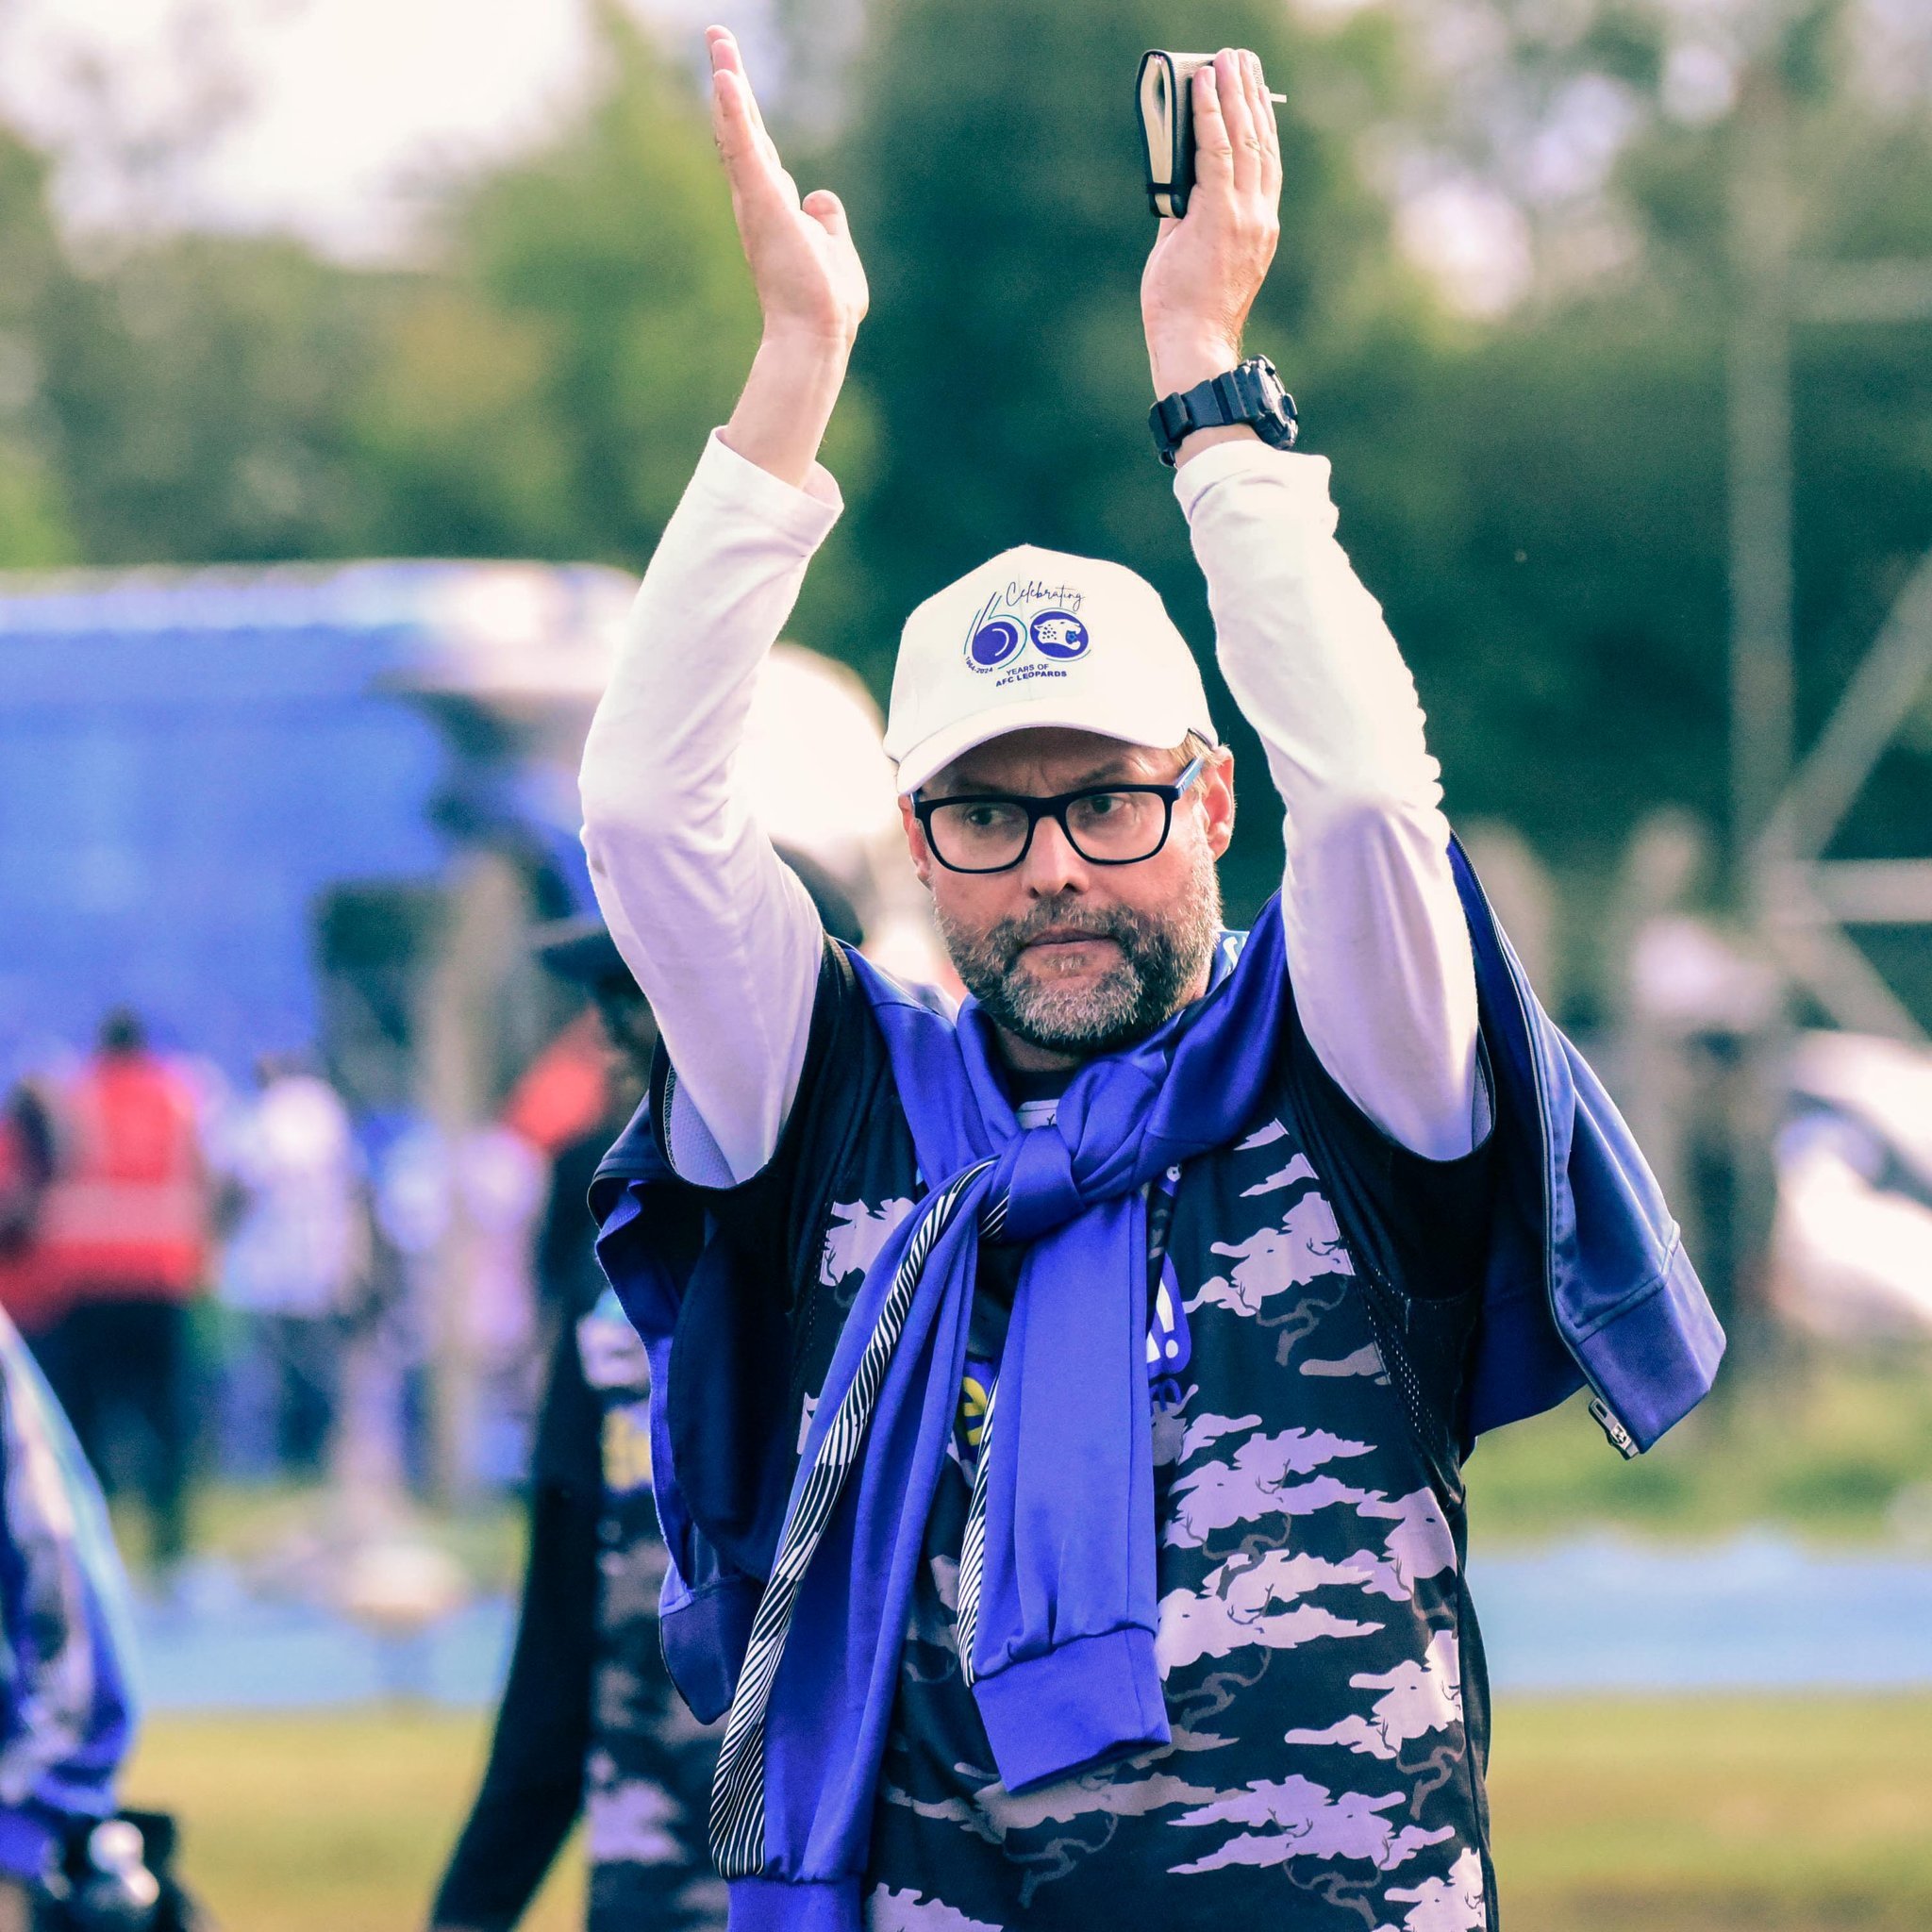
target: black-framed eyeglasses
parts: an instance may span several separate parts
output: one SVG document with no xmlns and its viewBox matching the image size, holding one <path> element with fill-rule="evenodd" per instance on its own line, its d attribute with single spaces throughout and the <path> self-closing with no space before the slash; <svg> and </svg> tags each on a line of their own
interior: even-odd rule
<svg viewBox="0 0 1932 1932">
<path fill-rule="evenodd" d="M 1038 822 L 1049 816 L 1058 822 L 1075 853 L 1092 864 L 1123 866 L 1154 857 L 1167 841 L 1174 805 L 1192 787 L 1208 761 L 1196 756 L 1171 784 L 1110 784 L 1047 797 L 995 793 L 957 795 L 913 802 L 913 809 L 934 856 L 947 870 L 969 874 L 1008 871 L 1026 858 Z"/>
</svg>

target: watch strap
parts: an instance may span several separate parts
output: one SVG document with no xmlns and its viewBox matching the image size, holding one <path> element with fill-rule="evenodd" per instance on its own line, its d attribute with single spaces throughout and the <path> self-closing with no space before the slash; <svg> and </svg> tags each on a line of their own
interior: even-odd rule
<svg viewBox="0 0 1932 1932">
<path fill-rule="evenodd" d="M 1293 398 L 1282 388 L 1272 362 L 1259 356 L 1157 402 L 1148 418 L 1161 462 L 1173 467 L 1180 442 L 1196 429 L 1248 424 L 1272 448 L 1291 449 L 1299 429 Z"/>
</svg>

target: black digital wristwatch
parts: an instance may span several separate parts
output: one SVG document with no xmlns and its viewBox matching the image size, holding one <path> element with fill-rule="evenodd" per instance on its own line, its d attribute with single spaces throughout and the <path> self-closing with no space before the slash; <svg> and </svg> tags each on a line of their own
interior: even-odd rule
<svg viewBox="0 0 1932 1932">
<path fill-rule="evenodd" d="M 1186 391 L 1168 395 L 1154 405 L 1148 419 L 1161 462 L 1174 467 L 1178 447 L 1188 435 L 1204 428 L 1247 423 L 1271 448 L 1291 449 L 1299 433 L 1296 407 L 1269 358 L 1257 356 Z"/>
</svg>

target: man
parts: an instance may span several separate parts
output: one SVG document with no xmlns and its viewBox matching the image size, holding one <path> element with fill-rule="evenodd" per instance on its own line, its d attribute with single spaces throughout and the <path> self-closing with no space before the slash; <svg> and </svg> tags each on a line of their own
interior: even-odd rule
<svg viewBox="0 0 1932 1932">
<path fill-rule="evenodd" d="M 348 1325 L 370 1269 L 370 1240 L 361 1165 L 346 1107 L 331 1085 L 292 1058 L 264 1055 L 257 1061 L 257 1095 L 238 1110 L 223 1137 L 222 1164 L 238 1202 L 220 1267 L 222 1301 L 242 1319 L 244 1341 L 237 1369 L 237 1407 L 253 1466 L 314 1479 L 324 1473 L 339 1404 L 341 1364 Z"/>
<path fill-rule="evenodd" d="M 58 1172 L 44 1201 L 41 1227 L 43 1261 L 67 1309 L 44 1343 L 46 1370 L 85 1451 L 111 1494 L 131 1462 L 150 1518 L 152 1559 L 161 1571 L 172 1567 L 186 1548 L 186 1504 L 192 1429 L 186 1384 L 191 1370 L 189 1304 L 203 1286 L 208 1262 L 209 1189 L 194 1093 L 178 1074 L 150 1051 L 140 1016 L 123 1008 L 104 1020 L 96 1056 L 59 1098 Z"/>
<path fill-rule="evenodd" d="M 589 1932 L 711 1927 L 724 1923 L 724 1897 L 706 1847 L 706 1823 L 718 1734 L 694 1723 L 674 1694 L 659 1650 L 656 1609 L 665 1557 L 653 1508 L 648 1419 L 651 1384 L 643 1349 L 597 1268 L 582 1203 L 599 1158 L 646 1087 L 658 1037 L 650 1010 L 601 922 L 591 918 L 547 928 L 539 950 L 548 970 L 590 994 L 609 1051 L 609 1114 L 591 1134 L 559 1149 L 538 1256 L 544 1300 L 562 1315 L 532 1455 L 529 1554 L 515 1647 L 482 1784 L 438 1891 L 431 1922 L 437 1932 L 505 1932 L 519 1922 L 580 1811 L 586 1819 Z M 790 854 L 828 932 L 856 946 L 863 935 L 844 891 L 810 859 Z"/>
<path fill-rule="evenodd" d="M 1222 385 L 1274 248 L 1281 163 L 1257 60 L 1225 48 L 1194 84 L 1199 180 L 1185 221 L 1163 221 L 1141 291 L 1155 391 L 1190 525 L 1228 685 L 1261 740 L 1287 814 L 1284 888 L 1244 941 L 1222 933 L 1214 868 L 1233 827 L 1233 781 L 1189 653 L 1148 586 L 1117 565 L 1024 546 L 936 593 L 906 623 L 888 725 L 909 852 L 971 999 L 956 1019 L 831 945 L 740 800 L 733 760 L 750 683 L 840 503 L 815 455 L 867 297 L 837 199 L 798 195 L 764 130 L 730 35 L 711 30 L 715 125 L 766 326 L 747 387 L 663 537 L 585 753 L 585 840 L 610 928 L 656 1009 L 666 1051 L 653 1093 L 592 1189 L 604 1261 L 653 1355 L 656 1494 L 674 1565 L 663 1600 L 666 1656 L 697 1709 L 729 1708 L 711 1823 L 738 1927 L 1270 1924 L 1455 1932 L 1496 1924 L 1483 1782 L 1488 1696 L 1463 1576 L 1462 1456 L 1474 1433 L 1593 1383 L 1607 1431 L 1644 1447 L 1707 1388 L 1721 1341 L 1653 1185 L 1593 1079 L 1534 1003 L 1447 833 L 1412 681 L 1335 540 L 1324 461 L 1289 453 L 1285 408 L 1252 379 Z"/>
<path fill-rule="evenodd" d="M 596 1932 L 635 1924 L 694 1927 L 722 1923 L 717 1881 L 705 1850 L 704 1815 L 716 1742 L 675 1702 L 658 1650 L 655 1608 L 664 1560 L 651 1503 L 646 1416 L 650 1383 L 642 1348 L 594 1267 L 582 1212 L 583 1194 L 611 1129 L 607 1122 L 558 1152 L 538 1254 L 543 1296 L 560 1316 L 532 1456 L 529 1548 L 516 1642 L 483 1781 L 437 1893 L 431 1924 L 441 1932 L 503 1932 L 519 1922 L 580 1811 L 587 1814 L 590 1868 L 586 1924 Z M 546 966 L 593 997 L 609 1047 L 609 1099 L 626 1115 L 646 1082 L 656 1037 L 647 1008 L 601 924 L 592 919 L 548 930 L 539 950 Z"/>
</svg>

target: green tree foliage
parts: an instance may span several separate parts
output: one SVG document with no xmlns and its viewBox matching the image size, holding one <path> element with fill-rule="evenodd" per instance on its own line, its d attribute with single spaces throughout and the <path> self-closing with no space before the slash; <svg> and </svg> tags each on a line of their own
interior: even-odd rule
<svg viewBox="0 0 1932 1932">
<path fill-rule="evenodd" d="M 1139 276 L 1157 230 L 1147 208 L 1131 92 L 1144 48 L 1253 44 L 1288 105 L 1279 110 L 1287 192 L 1281 250 L 1250 333 L 1296 381 L 1348 364 L 1377 340 L 1400 360 L 1411 348 L 1424 306 L 1392 265 L 1383 210 L 1363 186 L 1334 105 L 1374 100 L 1385 51 L 1380 25 L 1320 41 L 1297 31 L 1284 9 L 1256 5 L 1031 4 L 1022 0 L 910 0 L 880 12 L 851 93 L 858 108 L 851 140 L 828 160 L 829 184 L 846 192 L 874 298 L 855 360 L 875 412 L 875 469 L 854 512 L 864 585 L 841 622 L 815 599 L 800 606 L 810 641 L 837 642 L 882 690 L 903 617 L 921 597 L 1000 550 L 1022 541 L 1119 558 L 1150 576 L 1197 642 L 1210 634 L 1181 518 L 1144 426 L 1153 395 L 1139 316 Z M 1279 868 L 1279 842 L 1265 807 L 1250 815 L 1231 866 L 1233 897 L 1251 905 Z M 1258 782 L 1260 758 L 1223 692 L 1217 710 Z M 1315 441 L 1325 448 L 1326 405 L 1317 402 Z"/>
<path fill-rule="evenodd" d="M 1151 241 L 1129 92 L 1144 47 L 1254 44 L 1276 87 L 1287 177 L 1281 253 L 1249 331 L 1299 394 L 1307 448 L 1332 459 L 1342 539 L 1415 664 L 1455 818 L 1507 817 L 1577 881 L 1598 880 L 1644 810 L 1675 802 L 1722 825 L 1727 739 L 1725 352 L 1735 285 L 1727 200 L 1737 116 L 1673 117 L 1668 76 L 1686 15 L 1657 0 L 1469 0 L 1485 62 L 1443 79 L 1398 3 L 1318 26 L 1267 0 L 896 0 L 823 44 L 858 48 L 832 124 L 818 72 L 810 121 L 841 129 L 813 154 L 774 116 L 800 186 L 829 185 L 847 198 L 874 299 L 825 456 L 851 508 L 808 580 L 792 632 L 854 662 L 883 697 L 900 624 L 922 596 L 1000 549 L 1024 541 L 1121 558 L 1148 575 L 1206 659 L 1212 632 L 1168 475 L 1152 458 L 1137 284 Z M 349 271 L 286 241 L 192 236 L 128 246 L 77 268 L 56 241 L 40 158 L 0 142 L 0 562 L 213 560 L 384 553 L 647 559 L 710 426 L 726 416 L 756 341 L 757 314 L 693 76 L 612 5 L 600 87 L 546 145 L 448 193 L 431 262 L 410 273 Z M 1795 519 L 1801 741 L 1814 732 L 1932 532 L 1932 324 L 1798 329 Z M 1790 96 L 1798 253 L 1811 261 L 1932 257 L 1932 109 L 1920 95 L 1877 100 L 1848 52 L 1847 7 L 1823 0 L 1737 51 L 1774 67 Z M 1521 198 L 1543 270 L 1528 302 L 1488 324 L 1449 317 L 1391 241 L 1388 157 L 1430 146 Z M 1580 200 L 1539 202 L 1526 155 L 1589 84 L 1627 126 L 1613 168 Z M 1923 850 L 1925 743 L 1888 761 L 1841 849 Z M 1229 896 L 1246 911 L 1274 880 L 1279 851 L 1257 750 L 1221 692 L 1217 711 L 1243 756 L 1245 812 Z M 833 0 L 790 0 L 783 13 L 807 37 Z M 1574 242 L 1587 230 L 1620 249 L 1583 273 Z"/>
<path fill-rule="evenodd" d="M 568 425 L 558 421 L 545 391 L 552 359 L 551 339 L 534 319 L 505 312 L 465 279 L 437 275 L 410 277 L 390 291 L 365 383 L 350 402 L 367 509 L 362 547 L 380 554 L 461 556 L 585 555 L 575 526 L 579 505 L 573 484 Z"/>
<path fill-rule="evenodd" d="M 60 276 L 48 308 L 42 345 L 46 406 L 75 536 L 88 561 L 117 564 L 339 556 L 357 546 L 362 529 L 356 445 L 348 406 L 370 366 L 373 287 L 288 241 L 186 235 L 129 252 L 102 268 Z"/>
<path fill-rule="evenodd" d="M 687 75 L 672 68 L 625 13 L 610 6 L 602 11 L 604 75 L 591 106 L 551 145 L 463 192 L 448 211 L 445 270 L 407 293 L 392 320 L 388 359 L 363 408 L 363 431 L 389 486 L 380 537 L 388 549 L 584 556 L 641 567 L 675 505 L 708 428 L 727 415 L 757 341 L 757 311 L 702 106 Z"/>
<path fill-rule="evenodd" d="M 727 414 L 757 338 L 756 313 L 701 102 L 626 15 L 613 6 L 603 11 L 604 73 L 592 101 L 545 147 L 449 193 L 434 265 L 417 272 L 358 272 L 327 262 L 290 239 L 191 235 L 123 245 L 78 272 L 54 250 L 27 326 L 42 370 L 43 445 L 61 482 L 78 552 L 95 562 L 441 554 L 588 558 L 643 566 L 710 426 Z M 0 236 L 47 234 L 42 163 L 20 149 L 12 175 L 0 155 Z M 0 508 L 17 489 L 0 450 Z M 0 351 L 0 413 L 6 407 L 7 370 Z"/>
<path fill-rule="evenodd" d="M 58 464 L 48 459 L 49 423 L 43 390 L 46 343 L 58 333 L 57 324 L 72 277 L 46 211 L 46 163 L 19 141 L 0 131 L 0 567 L 42 567 L 74 560 L 78 548 Z"/>
<path fill-rule="evenodd" d="M 1730 188 L 1739 164 L 1737 113 L 1689 125 L 1660 111 L 1653 62 L 1624 61 L 1639 121 L 1607 188 L 1628 249 L 1617 269 L 1537 301 L 1485 334 L 1441 372 L 1440 430 L 1458 467 L 1463 511 L 1430 571 L 1402 571 L 1390 605 L 1424 668 L 1444 761 L 1474 808 L 1506 813 L 1569 868 L 1600 872 L 1639 815 L 1659 801 L 1685 804 L 1718 827 L 1725 821 L 1728 648 L 1726 353 L 1738 285 Z M 1932 319 L 1884 326 L 1799 324 L 1793 332 L 1795 633 L 1800 748 L 1820 729 L 1907 575 L 1932 545 Z M 1786 98 L 1793 249 L 1806 285 L 1835 264 L 1894 258 L 1932 261 L 1932 101 L 1883 105 L 1857 81 L 1845 39 L 1846 8 L 1829 4 L 1800 10 L 1740 54 L 1775 77 Z M 1847 829 L 1845 849 L 1900 853 L 1924 850 L 1927 768 L 1909 743 L 1890 761 Z M 1575 59 L 1617 74 L 1597 53 L 1606 41 L 1626 51 L 1646 22 L 1623 10 L 1624 38 L 1584 33 Z"/>
</svg>

